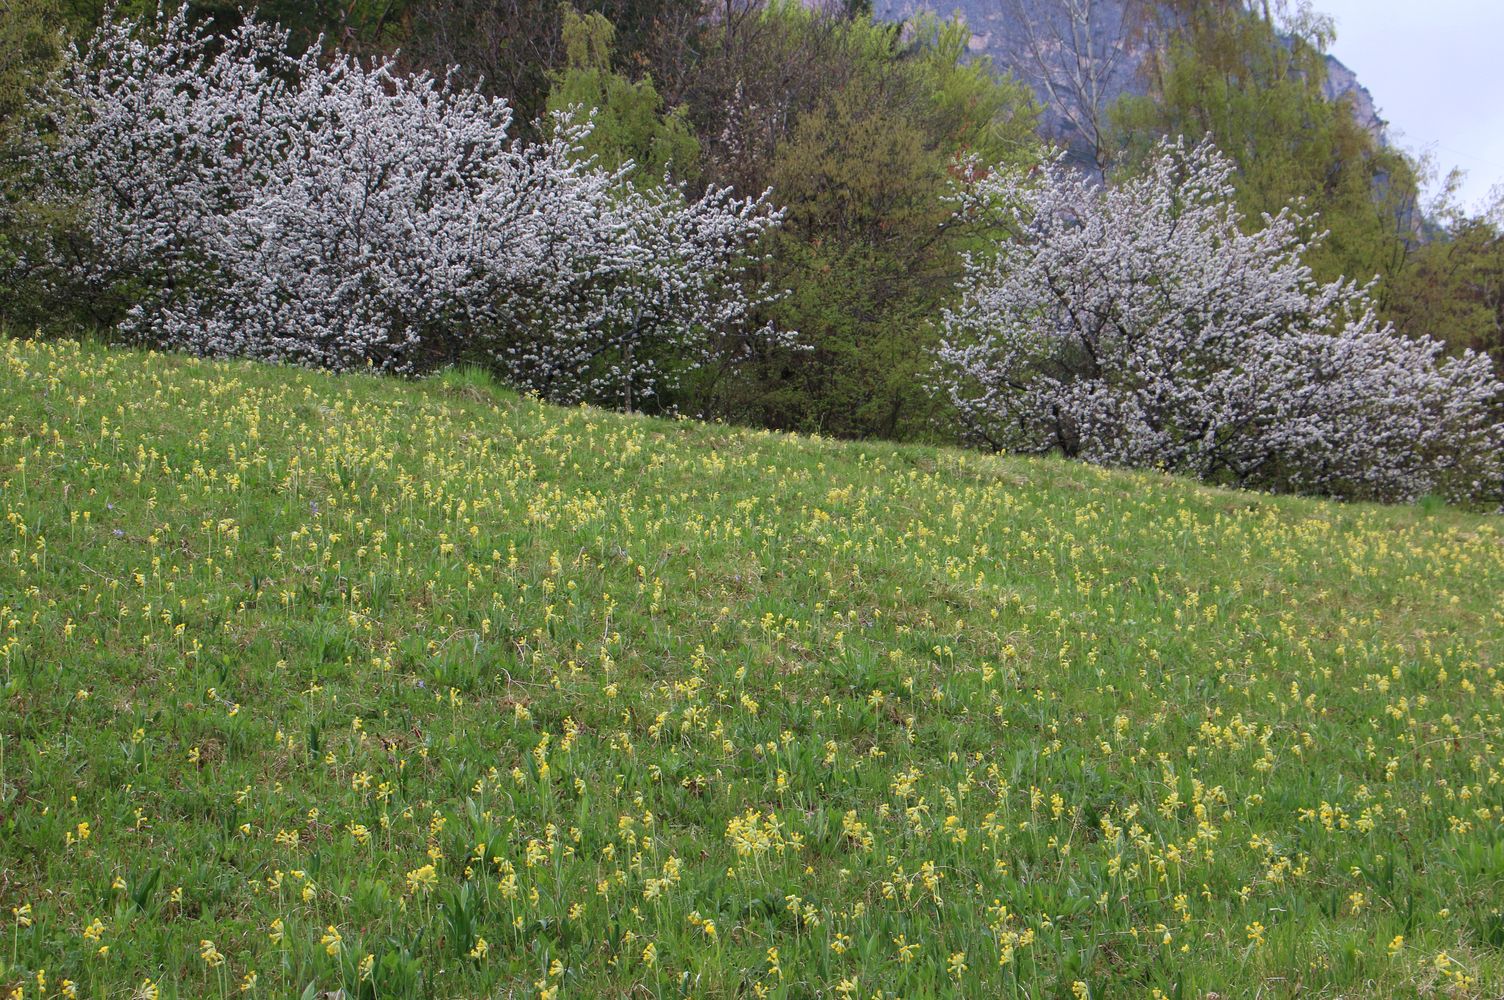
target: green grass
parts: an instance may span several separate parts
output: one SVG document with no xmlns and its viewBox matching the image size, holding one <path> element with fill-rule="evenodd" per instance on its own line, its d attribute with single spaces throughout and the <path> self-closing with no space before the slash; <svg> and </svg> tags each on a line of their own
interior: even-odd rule
<svg viewBox="0 0 1504 1000">
<path fill-rule="evenodd" d="M 1504 602 L 1501 521 L 1439 509 L 1348 506 L 1203 489 L 1174 479 L 925 448 L 849 444 L 548 407 L 507 394 L 474 373 L 413 383 L 54 344 L 0 341 L 0 953 L 0 996 L 101 996 L 234 996 L 254 971 L 252 994 L 277 997 L 1135 997 L 1498 996 L 1504 991 Z"/>
</svg>

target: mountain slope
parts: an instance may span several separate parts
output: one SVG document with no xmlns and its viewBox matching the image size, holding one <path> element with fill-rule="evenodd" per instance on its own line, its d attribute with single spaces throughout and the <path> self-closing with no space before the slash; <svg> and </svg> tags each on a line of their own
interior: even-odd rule
<svg viewBox="0 0 1504 1000">
<path fill-rule="evenodd" d="M 417 384 L 87 347 L 0 341 L 0 901 L 11 918 L 0 989 L 105 995 L 266 996 L 1088 996 L 1497 995 L 1504 984 L 1497 880 L 1501 859 L 1504 548 L 1497 519 L 1231 494 L 1158 477 L 925 448 L 849 444 L 541 406 L 460 374 Z"/>
</svg>

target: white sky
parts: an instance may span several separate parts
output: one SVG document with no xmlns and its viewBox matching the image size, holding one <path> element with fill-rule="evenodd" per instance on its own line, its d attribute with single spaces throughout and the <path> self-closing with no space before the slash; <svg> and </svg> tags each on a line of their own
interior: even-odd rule
<svg viewBox="0 0 1504 1000">
<path fill-rule="evenodd" d="M 1414 153 L 1432 153 L 1443 174 L 1455 166 L 1467 171 L 1462 200 L 1475 208 L 1495 184 L 1504 184 L 1504 0 L 1313 0 L 1313 8 L 1337 18 L 1337 37 L 1331 53 L 1354 70 L 1373 95 L 1381 116 L 1390 123 L 1391 137 L 1402 147 Z"/>
</svg>

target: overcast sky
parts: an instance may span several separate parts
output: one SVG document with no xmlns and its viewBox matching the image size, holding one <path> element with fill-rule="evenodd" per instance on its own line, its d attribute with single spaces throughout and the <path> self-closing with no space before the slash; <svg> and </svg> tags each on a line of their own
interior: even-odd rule
<svg viewBox="0 0 1504 1000">
<path fill-rule="evenodd" d="M 1338 34 L 1331 52 L 1354 71 L 1371 92 L 1382 116 L 1390 123 L 1392 136 L 1407 150 L 1432 153 L 1444 173 L 1455 166 L 1467 171 L 1463 199 L 1472 206 L 1480 202 L 1494 184 L 1504 184 L 1504 0 L 1312 0 L 1315 9 L 1335 16 Z"/>
</svg>

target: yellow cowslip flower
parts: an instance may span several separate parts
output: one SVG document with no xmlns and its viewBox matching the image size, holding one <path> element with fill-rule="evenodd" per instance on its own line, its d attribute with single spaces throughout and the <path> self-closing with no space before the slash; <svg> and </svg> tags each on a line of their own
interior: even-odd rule
<svg viewBox="0 0 1504 1000">
<path fill-rule="evenodd" d="M 488 944 L 484 937 L 478 937 L 473 947 L 469 950 L 469 955 L 472 959 L 481 960 L 485 958 L 489 948 Z"/>
<path fill-rule="evenodd" d="M 419 868 L 409 871 L 406 876 L 408 891 L 412 893 L 433 888 L 438 882 L 435 865 L 429 863 Z"/>
<path fill-rule="evenodd" d="M 271 922 L 268 931 L 268 937 L 273 944 L 277 944 L 282 942 L 284 935 L 284 926 L 282 918 L 278 917 Z"/>
<path fill-rule="evenodd" d="M 374 954 L 367 953 L 360 961 L 357 968 L 359 978 L 363 981 L 371 977 L 374 966 Z"/>
<path fill-rule="evenodd" d="M 31 904 L 27 903 L 11 909 L 14 923 L 21 928 L 26 928 L 32 926 L 32 908 Z"/>
<path fill-rule="evenodd" d="M 200 958 L 211 968 L 216 968 L 224 964 L 226 958 L 217 949 L 212 940 L 204 939 L 200 942 Z"/>
<path fill-rule="evenodd" d="M 1392 957 L 1396 955 L 1403 949 L 1405 940 L 1403 935 L 1396 935 L 1389 943 L 1387 947 L 1388 954 Z"/>
<path fill-rule="evenodd" d="M 132 1000 L 158 1000 L 160 993 L 158 985 L 150 979 L 146 978 L 132 995 Z"/>
<path fill-rule="evenodd" d="M 648 942 L 644 948 L 642 954 L 642 959 L 645 965 L 650 968 L 655 967 L 657 956 L 657 950 L 654 942 Z"/>
<path fill-rule="evenodd" d="M 320 944 L 324 947 L 327 954 L 332 957 L 337 956 L 342 949 L 343 938 L 336 926 L 329 925 L 325 933 L 320 940 Z"/>
<path fill-rule="evenodd" d="M 244 976 L 239 986 L 239 991 L 245 993 L 252 992 L 256 987 L 258 980 L 257 974 L 254 970 L 250 970 Z"/>
</svg>

